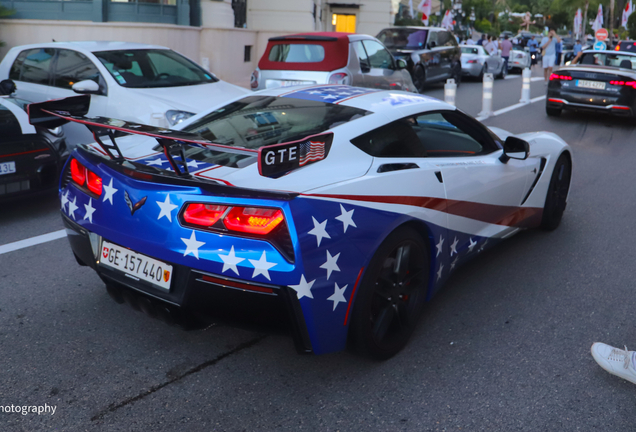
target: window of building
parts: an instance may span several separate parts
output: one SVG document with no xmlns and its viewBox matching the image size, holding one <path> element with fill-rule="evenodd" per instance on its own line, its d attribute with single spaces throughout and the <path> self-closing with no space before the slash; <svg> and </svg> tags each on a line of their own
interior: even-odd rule
<svg viewBox="0 0 636 432">
<path fill-rule="evenodd" d="M 247 0 L 232 0 L 232 6 L 234 13 L 235 20 L 234 25 L 235 28 L 246 28 L 247 16 Z"/>
<path fill-rule="evenodd" d="M 58 51 L 58 57 L 56 63 L 54 78 L 54 86 L 62 88 L 71 89 L 73 84 L 77 82 L 89 79 L 99 83 L 99 72 L 95 65 L 83 54 L 75 51 L 62 49 Z"/>
<path fill-rule="evenodd" d="M 24 51 L 20 53 L 14 62 L 11 69 L 9 78 L 13 80 L 33 83 L 38 84 L 49 85 L 50 81 L 50 73 L 51 61 L 55 53 L 54 48 L 37 48 Z"/>
<path fill-rule="evenodd" d="M 252 46 L 248 46 L 250 45 L 244 47 L 244 62 L 251 62 L 251 54 Z"/>
<path fill-rule="evenodd" d="M 334 31 L 338 32 L 355 33 L 356 31 L 356 15 L 350 14 L 338 14 L 334 13 L 332 16 L 332 24 L 334 27 Z"/>
</svg>

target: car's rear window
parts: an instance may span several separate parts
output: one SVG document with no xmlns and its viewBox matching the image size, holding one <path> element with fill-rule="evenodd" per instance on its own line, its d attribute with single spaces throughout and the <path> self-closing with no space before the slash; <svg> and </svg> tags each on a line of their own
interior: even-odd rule
<svg viewBox="0 0 636 432">
<path fill-rule="evenodd" d="M 282 98 L 266 96 L 249 96 L 214 111 L 185 127 L 183 131 L 197 134 L 210 141 L 221 144 L 251 149 L 258 149 L 263 146 L 292 141 L 323 132 L 366 115 L 368 111 L 352 107 L 315 101 L 284 97 Z M 188 153 L 188 157 L 207 162 L 228 166 L 241 166 L 241 160 L 251 157 L 210 150 L 193 150 Z"/>
<path fill-rule="evenodd" d="M 323 61 L 325 57 L 325 50 L 323 46 L 316 44 L 278 44 L 273 46 L 269 54 L 269 60 L 275 62 L 298 63 L 313 63 Z"/>
<path fill-rule="evenodd" d="M 619 44 L 619 51 L 634 52 L 636 52 L 636 42 L 628 41 L 621 41 Z"/>
<path fill-rule="evenodd" d="M 624 54 L 620 54 L 620 52 L 615 53 L 609 53 L 595 52 L 585 52 L 580 59 L 579 64 L 584 65 L 594 65 L 607 66 L 626 69 L 632 69 L 636 70 L 636 56 Z"/>
<path fill-rule="evenodd" d="M 422 29 L 398 28 L 400 29 L 387 29 L 383 30 L 377 35 L 377 39 L 385 45 L 389 50 L 396 49 L 426 49 L 426 43 L 428 30 Z"/>
<path fill-rule="evenodd" d="M 474 47 L 461 47 L 461 52 L 465 54 L 481 54 L 480 48 Z"/>
</svg>

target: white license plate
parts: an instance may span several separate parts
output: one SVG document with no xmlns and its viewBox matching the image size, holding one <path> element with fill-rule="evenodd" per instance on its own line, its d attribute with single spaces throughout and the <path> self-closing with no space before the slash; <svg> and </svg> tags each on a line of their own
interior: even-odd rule
<svg viewBox="0 0 636 432">
<path fill-rule="evenodd" d="M 156 260 L 145 255 L 111 243 L 103 240 L 100 262 L 101 265 L 113 268 L 124 273 L 134 280 L 142 280 L 169 291 L 173 272 L 173 267 L 163 262 Z"/>
<path fill-rule="evenodd" d="M 15 173 L 16 169 L 15 162 L 11 161 L 12 162 L 6 162 L 0 163 L 0 175 Z"/>
<path fill-rule="evenodd" d="M 311 85 L 315 84 L 315 81 L 310 81 L 288 80 L 266 80 L 266 88 L 272 88 L 285 87 L 294 86 Z"/>
<path fill-rule="evenodd" d="M 577 80 L 576 82 L 576 86 L 579 87 L 587 88 L 604 90 L 606 85 L 606 83 L 605 82 L 601 82 L 584 80 Z"/>
</svg>

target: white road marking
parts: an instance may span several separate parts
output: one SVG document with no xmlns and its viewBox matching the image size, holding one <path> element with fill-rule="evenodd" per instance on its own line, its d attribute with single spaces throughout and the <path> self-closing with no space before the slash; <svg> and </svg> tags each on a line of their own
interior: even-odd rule
<svg viewBox="0 0 636 432">
<path fill-rule="evenodd" d="M 529 105 L 530 104 L 524 103 L 519 103 L 494 111 L 491 117 L 497 116 L 516 109 Z M 545 99 L 546 97 L 545 95 L 530 99 L 530 103 L 534 103 Z M 479 116 L 475 118 L 479 121 L 482 121 L 490 117 L 483 116 Z"/>
<path fill-rule="evenodd" d="M 522 76 L 520 75 L 508 75 L 503 79 L 512 79 L 519 78 Z"/>
<path fill-rule="evenodd" d="M 62 238 L 67 236 L 66 230 L 62 229 L 57 231 L 33 237 L 27 239 L 14 242 L 3 245 L 0 246 L 0 255 L 21 249 L 52 241 L 58 239 Z"/>
<path fill-rule="evenodd" d="M 544 81 L 544 78 L 542 77 L 531 77 L 531 82 L 542 81 Z"/>
</svg>

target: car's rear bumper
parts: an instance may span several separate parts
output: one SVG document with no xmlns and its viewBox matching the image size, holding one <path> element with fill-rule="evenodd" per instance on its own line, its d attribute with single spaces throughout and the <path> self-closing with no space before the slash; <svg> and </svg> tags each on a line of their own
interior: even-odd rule
<svg viewBox="0 0 636 432">
<path fill-rule="evenodd" d="M 483 68 L 483 65 L 479 63 L 476 63 L 472 64 L 462 64 L 462 73 L 464 76 L 468 76 L 477 77 L 480 75 Z"/>
<path fill-rule="evenodd" d="M 193 269 L 176 263 L 168 263 L 173 266 L 172 289 L 165 291 L 141 280 L 133 280 L 124 273 L 99 264 L 102 238 L 90 232 L 62 213 L 71 248 L 79 264 L 91 267 L 107 285 L 109 293 L 118 302 L 127 302 L 136 309 L 141 310 L 154 317 L 170 323 L 186 325 L 194 319 L 200 322 L 220 322 L 235 326 L 259 331 L 286 332 L 292 335 L 298 353 L 312 353 L 312 347 L 300 304 L 294 292 L 289 287 L 253 283 Z"/>
<path fill-rule="evenodd" d="M 622 116 L 632 116 L 634 113 L 634 102 L 633 98 L 627 98 L 623 95 L 619 94 L 608 94 L 601 92 L 591 93 L 585 93 L 578 91 L 570 91 L 559 89 L 549 89 L 546 100 L 546 106 L 550 108 L 600 112 L 604 112 Z"/>
</svg>

